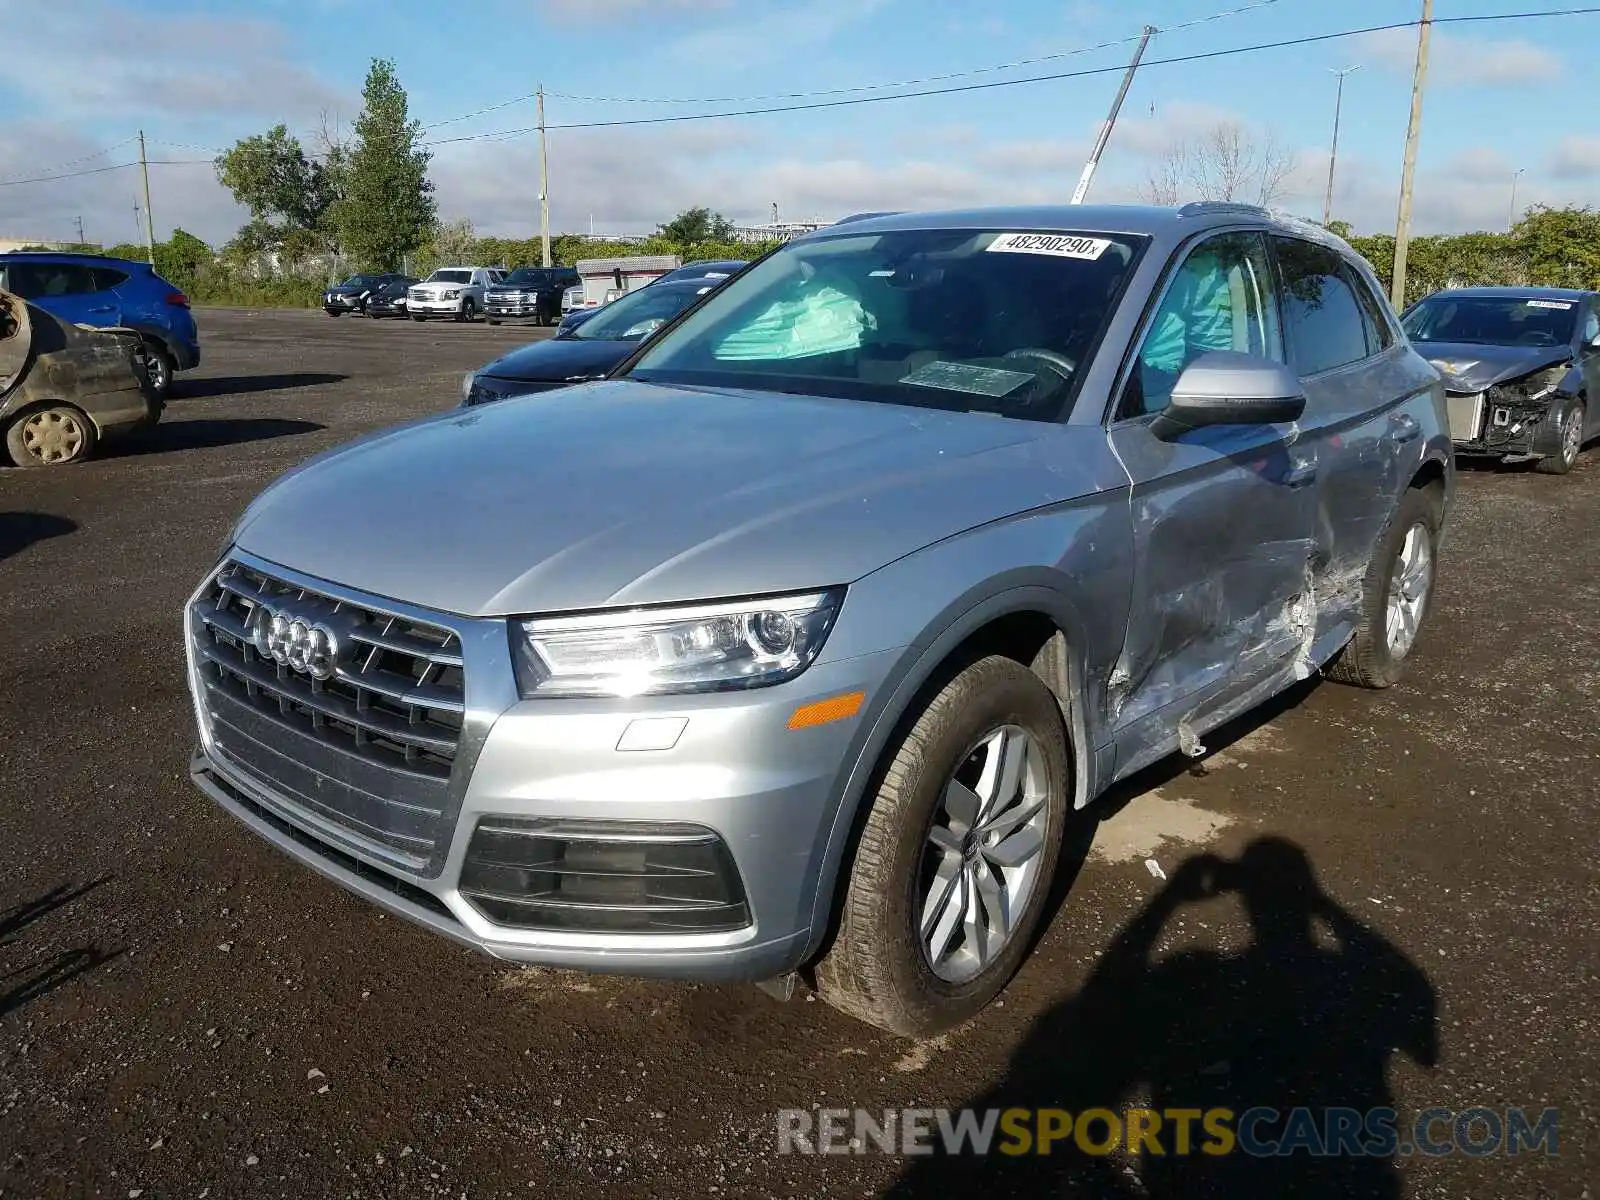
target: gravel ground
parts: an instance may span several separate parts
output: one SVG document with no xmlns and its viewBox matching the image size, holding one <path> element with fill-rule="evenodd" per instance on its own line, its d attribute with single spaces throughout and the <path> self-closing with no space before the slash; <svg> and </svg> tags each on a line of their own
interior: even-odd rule
<svg viewBox="0 0 1600 1200">
<path fill-rule="evenodd" d="M 1038 949 L 1000 1004 L 972 1026 L 924 1044 L 883 1036 L 801 997 L 784 1005 L 751 987 L 692 986 L 508 969 L 379 913 L 262 845 L 187 782 L 193 723 L 182 680 L 179 611 L 238 512 L 267 481 L 310 454 L 368 430 L 455 404 L 461 372 L 542 331 L 219 310 L 200 313 L 208 363 L 186 377 L 158 429 L 76 469 L 0 474 L 0 1196 L 110 1197 L 960 1195 L 1589 1197 L 1598 1173 L 1600 894 L 1596 661 L 1600 656 L 1600 449 L 1564 479 L 1511 470 L 1464 470 L 1430 625 L 1405 683 L 1383 694 L 1312 684 L 1215 738 L 1203 763 L 1166 763 L 1116 791 L 1073 832 L 1087 850 Z M 1316 1159 L 908 1158 L 777 1154 L 778 1108 L 1132 1104 L 1393 1106 L 1409 1119 L 1426 1107 L 1560 1108 L 1559 1154 Z M 1234 861 L 1219 895 L 1189 891 L 1181 863 L 1203 852 Z"/>
</svg>

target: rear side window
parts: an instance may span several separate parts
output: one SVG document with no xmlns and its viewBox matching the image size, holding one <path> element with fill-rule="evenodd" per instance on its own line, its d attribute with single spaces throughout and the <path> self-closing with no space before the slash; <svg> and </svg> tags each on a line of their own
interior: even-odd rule
<svg viewBox="0 0 1600 1200">
<path fill-rule="evenodd" d="M 129 276 L 126 272 L 110 268 L 93 268 L 91 272 L 96 291 L 107 291 L 115 288 L 126 282 Z"/>
<path fill-rule="evenodd" d="M 1339 256 L 1326 247 L 1292 238 L 1272 238 L 1282 277 L 1285 331 L 1295 368 L 1300 376 L 1310 376 L 1364 359 L 1368 354 L 1368 321 Z"/>
<path fill-rule="evenodd" d="M 1362 311 L 1368 337 L 1368 354 L 1379 354 L 1394 344 L 1393 330 L 1382 304 L 1361 272 L 1346 262 L 1345 272 Z"/>
</svg>

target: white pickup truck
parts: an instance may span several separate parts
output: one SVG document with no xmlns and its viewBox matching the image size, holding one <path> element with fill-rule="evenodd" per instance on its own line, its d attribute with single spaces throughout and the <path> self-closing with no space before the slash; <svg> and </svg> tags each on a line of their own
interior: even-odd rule
<svg viewBox="0 0 1600 1200">
<path fill-rule="evenodd" d="M 485 289 L 503 278 L 504 272 L 496 268 L 478 267 L 441 267 L 419 283 L 412 285 L 407 295 L 407 311 L 413 320 L 422 321 L 432 317 L 450 317 L 458 321 L 472 321 L 483 310 Z"/>
</svg>

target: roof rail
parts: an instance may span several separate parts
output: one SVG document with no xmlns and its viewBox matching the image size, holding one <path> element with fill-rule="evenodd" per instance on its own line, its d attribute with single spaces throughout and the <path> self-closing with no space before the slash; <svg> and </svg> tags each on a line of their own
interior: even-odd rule
<svg viewBox="0 0 1600 1200">
<path fill-rule="evenodd" d="M 1182 206 L 1178 209 L 1180 217 L 1191 217 L 1212 214 L 1237 213 L 1258 216 L 1270 216 L 1274 215 L 1269 209 L 1263 206 L 1229 201 L 1195 201 Z"/>
<path fill-rule="evenodd" d="M 877 218 L 900 215 L 900 211 L 874 211 L 857 213 L 839 219 L 833 223 L 839 225 Z"/>
</svg>

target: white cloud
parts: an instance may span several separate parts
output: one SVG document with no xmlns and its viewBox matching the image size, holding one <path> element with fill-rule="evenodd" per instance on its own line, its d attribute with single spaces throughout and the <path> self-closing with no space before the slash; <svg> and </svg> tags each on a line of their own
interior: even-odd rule
<svg viewBox="0 0 1600 1200">
<path fill-rule="evenodd" d="M 47 182 L 9 185 L 4 181 L 33 176 L 67 174 L 134 160 L 135 151 L 125 146 L 110 154 L 87 158 L 104 148 L 67 125 L 45 121 L 0 123 L 0 236 L 52 241 L 77 239 L 77 219 L 82 218 L 86 239 L 107 245 L 144 240 L 142 226 L 135 221 L 134 201 L 142 201 L 138 171 L 134 166 Z M 177 225 L 216 245 L 229 238 L 246 216 L 216 182 L 209 163 L 151 167 L 151 204 L 158 239 L 165 239 Z M 49 158 L 41 158 L 41 147 L 49 147 Z"/>
<path fill-rule="evenodd" d="M 1549 167 L 1552 175 L 1563 180 L 1588 179 L 1600 173 L 1600 138 L 1574 135 L 1561 139 L 1550 156 Z"/>
<path fill-rule="evenodd" d="M 230 113 L 270 115 L 279 120 L 304 121 L 329 108 L 353 112 L 358 106 L 353 96 L 295 62 L 298 53 L 282 23 L 248 17 L 187 15 L 155 16 L 100 4 L 32 5 L 27 20 L 10 19 L 5 44 L 7 85 L 34 98 L 56 118 L 104 119 L 109 112 L 128 115 L 151 114 L 190 119 Z M 169 58 L 167 48 L 175 48 L 182 61 Z"/>
<path fill-rule="evenodd" d="M 682 36 L 668 46 L 668 53 L 681 60 L 717 60 L 747 68 L 787 59 L 798 49 L 825 44 L 843 30 L 870 17 L 890 0 L 809 0 L 804 4 L 768 9 L 742 7 L 731 11 L 731 17 L 717 26 Z"/>
<path fill-rule="evenodd" d="M 1522 39 L 1490 40 L 1450 35 L 1435 31 L 1430 39 L 1429 83 L 1444 86 L 1525 86 L 1558 80 L 1565 70 L 1562 58 L 1553 51 Z M 1414 27 L 1371 33 L 1356 39 L 1358 61 L 1363 55 L 1393 73 L 1409 77 L 1414 73 L 1418 36 Z"/>
<path fill-rule="evenodd" d="M 643 19 L 705 15 L 729 8 L 733 0 L 540 0 L 539 7 L 557 22 L 573 24 L 604 23 L 622 19 Z"/>
</svg>

